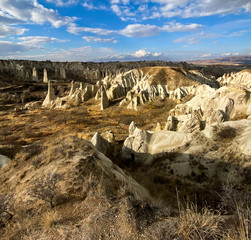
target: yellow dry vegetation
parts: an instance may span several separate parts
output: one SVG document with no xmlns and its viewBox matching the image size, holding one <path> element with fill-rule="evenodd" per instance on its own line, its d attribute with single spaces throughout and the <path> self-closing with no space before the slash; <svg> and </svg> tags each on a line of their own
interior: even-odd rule
<svg viewBox="0 0 251 240">
<path fill-rule="evenodd" d="M 167 85 L 170 90 L 174 90 L 182 86 L 186 86 L 199 85 L 199 82 L 192 80 L 188 77 L 188 72 L 182 68 L 176 67 L 147 67 L 140 69 L 143 71 L 144 75 L 148 74 L 151 75 L 150 79 L 148 80 L 150 85 L 155 85 L 159 84 L 163 85 Z"/>
</svg>

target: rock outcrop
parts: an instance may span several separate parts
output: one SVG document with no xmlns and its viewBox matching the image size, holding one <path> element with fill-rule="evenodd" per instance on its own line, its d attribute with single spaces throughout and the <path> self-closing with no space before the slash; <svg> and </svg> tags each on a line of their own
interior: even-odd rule
<svg viewBox="0 0 251 240">
<path fill-rule="evenodd" d="M 232 72 L 231 74 L 225 74 L 221 77 L 216 80 L 223 86 L 233 86 L 236 88 L 244 88 L 250 91 L 251 91 L 251 71 L 250 69 L 246 69 L 236 73 Z"/>
<path fill-rule="evenodd" d="M 125 141 L 123 145 L 123 149 L 122 150 L 124 158 L 130 158 L 132 155 L 136 162 L 147 164 L 151 164 L 154 155 L 164 152 L 173 151 L 185 146 L 187 144 L 192 141 L 192 135 L 188 133 L 179 133 L 171 131 L 165 130 L 160 131 L 156 132 L 152 132 L 144 130 L 141 130 L 135 126 L 134 121 L 129 128 L 129 137 Z"/>
</svg>

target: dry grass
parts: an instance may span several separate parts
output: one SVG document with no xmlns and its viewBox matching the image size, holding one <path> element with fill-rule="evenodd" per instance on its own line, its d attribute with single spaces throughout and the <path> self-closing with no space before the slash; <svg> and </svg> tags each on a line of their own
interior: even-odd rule
<svg viewBox="0 0 251 240">
<path fill-rule="evenodd" d="M 144 75 L 148 74 L 152 76 L 149 80 L 149 83 L 153 85 L 161 84 L 162 85 L 167 85 L 170 90 L 174 90 L 182 86 L 187 86 L 198 85 L 199 83 L 190 79 L 187 77 L 187 73 L 184 69 L 177 67 L 152 67 L 148 68 L 142 68 Z"/>
<path fill-rule="evenodd" d="M 41 217 L 41 224 L 44 229 L 47 230 L 55 226 L 56 224 L 59 220 L 59 215 L 57 211 L 58 210 L 50 210 L 50 211 L 43 213 L 43 215 Z"/>
</svg>

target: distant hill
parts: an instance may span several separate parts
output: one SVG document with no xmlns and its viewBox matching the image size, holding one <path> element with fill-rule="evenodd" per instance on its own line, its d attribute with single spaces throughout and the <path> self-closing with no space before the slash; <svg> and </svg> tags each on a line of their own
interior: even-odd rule
<svg viewBox="0 0 251 240">
<path fill-rule="evenodd" d="M 190 63 L 204 65 L 248 65 L 250 64 L 251 66 L 251 56 L 247 55 L 245 56 L 234 56 L 221 58 L 211 59 L 202 60 L 192 61 L 188 62 Z"/>
</svg>

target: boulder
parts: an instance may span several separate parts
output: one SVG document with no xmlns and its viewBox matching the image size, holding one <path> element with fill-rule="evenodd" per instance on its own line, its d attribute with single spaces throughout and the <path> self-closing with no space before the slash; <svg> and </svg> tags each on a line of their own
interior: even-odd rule
<svg viewBox="0 0 251 240">
<path fill-rule="evenodd" d="M 9 162 L 12 160 L 7 157 L 3 155 L 0 155 L 0 169 L 1 169 L 7 166 L 9 164 L 7 163 L 11 163 Z"/>
</svg>

